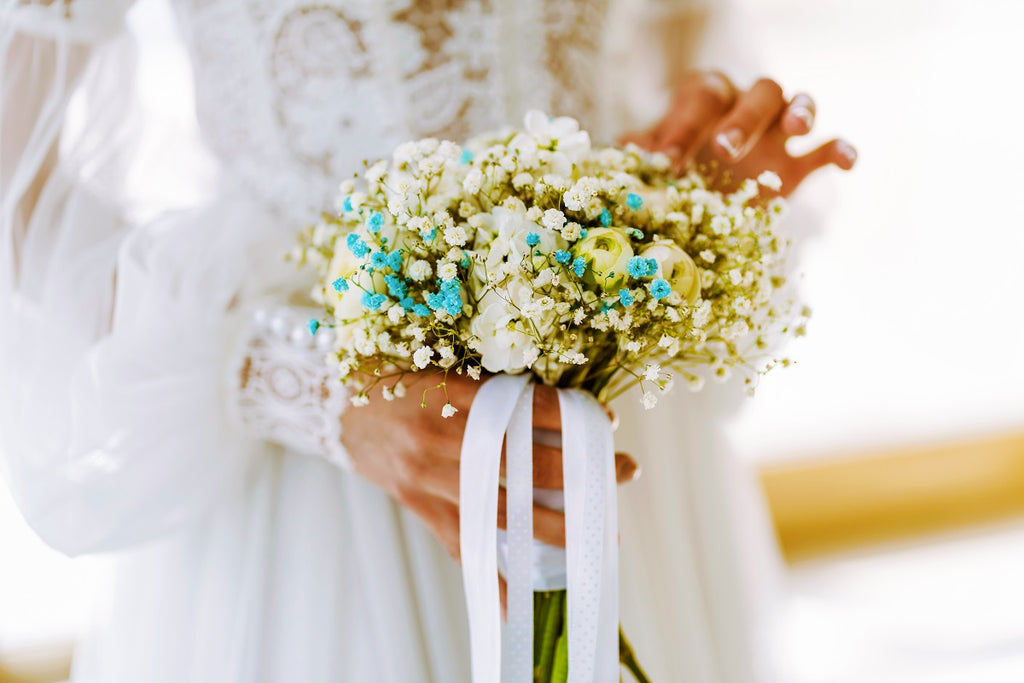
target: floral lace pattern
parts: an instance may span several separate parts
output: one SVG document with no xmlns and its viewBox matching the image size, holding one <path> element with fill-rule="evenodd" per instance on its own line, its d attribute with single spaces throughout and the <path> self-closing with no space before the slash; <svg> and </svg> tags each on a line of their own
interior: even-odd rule
<svg viewBox="0 0 1024 683">
<path fill-rule="evenodd" d="M 323 359 L 334 341 L 329 330 L 324 329 L 311 332 L 302 321 L 303 313 L 295 309 L 282 309 L 275 312 L 259 309 L 255 313 L 241 354 L 236 398 L 233 402 L 241 422 L 251 435 L 286 446 L 295 452 L 324 457 L 347 469 L 350 461 L 341 443 L 341 416 L 348 404 L 346 391 L 337 375 Z"/>
<path fill-rule="evenodd" d="M 199 119 L 209 145 L 231 174 L 291 222 L 312 220 L 324 207 L 337 181 L 358 169 L 361 160 L 381 156 L 403 140 L 432 136 L 458 140 L 520 118 L 529 107 L 574 115 L 587 125 L 595 116 L 602 29 L 607 0 L 568 0 L 556 3 L 537 0 L 326 0 L 316 3 L 282 0 L 175 0 L 194 63 Z"/>
</svg>

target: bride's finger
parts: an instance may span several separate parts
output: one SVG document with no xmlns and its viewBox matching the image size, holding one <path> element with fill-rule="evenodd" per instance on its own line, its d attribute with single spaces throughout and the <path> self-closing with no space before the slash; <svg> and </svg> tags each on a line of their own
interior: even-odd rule
<svg viewBox="0 0 1024 683">
<path fill-rule="evenodd" d="M 562 450 L 535 443 L 533 447 L 533 485 L 537 488 L 557 490 L 564 488 L 564 479 L 562 463 Z M 640 468 L 637 462 L 629 454 L 618 452 L 615 456 L 616 479 L 619 484 L 629 483 L 639 477 Z M 501 463 L 501 475 L 505 476 L 506 471 L 504 454 Z"/>
<path fill-rule="evenodd" d="M 814 172 L 830 164 L 834 165 L 844 170 L 852 170 L 857 158 L 857 152 L 851 144 L 842 139 L 834 139 L 824 144 L 804 155 L 793 159 L 793 170 L 787 179 L 786 187 L 796 187 L 808 176 Z"/>
<path fill-rule="evenodd" d="M 762 134 L 776 122 L 786 105 L 781 86 L 773 80 L 761 79 L 748 91 L 740 96 L 735 106 L 716 127 L 713 140 L 715 153 L 722 159 L 734 162 L 743 158 L 749 151 L 755 147 Z"/>
<path fill-rule="evenodd" d="M 533 505 L 533 516 L 534 538 L 543 542 L 560 547 L 565 547 L 565 525 L 564 514 L 538 505 Z M 502 488 L 499 492 L 498 511 L 498 528 L 507 530 L 506 497 L 506 491 Z"/>
<path fill-rule="evenodd" d="M 667 153 L 680 167 L 690 160 L 705 143 L 715 125 L 728 110 L 732 102 L 731 91 L 724 86 L 712 75 L 701 74 L 696 76 L 678 92 L 671 110 L 658 127 L 653 149 Z"/>
<path fill-rule="evenodd" d="M 541 385 L 534 388 L 533 407 L 533 425 L 535 429 L 539 429 L 557 432 L 561 432 L 561 420 L 559 398 L 556 390 L 548 386 Z"/>
<path fill-rule="evenodd" d="M 816 113 L 816 106 L 813 100 L 808 94 L 800 93 L 793 97 L 782 115 L 780 125 L 782 132 L 787 136 L 805 135 L 812 130 Z"/>
</svg>

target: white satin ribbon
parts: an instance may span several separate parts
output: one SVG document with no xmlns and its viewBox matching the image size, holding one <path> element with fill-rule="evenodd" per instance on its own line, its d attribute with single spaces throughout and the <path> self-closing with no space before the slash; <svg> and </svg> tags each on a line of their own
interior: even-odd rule
<svg viewBox="0 0 1024 683">
<path fill-rule="evenodd" d="M 533 590 L 568 588 L 568 625 L 569 683 L 614 683 L 620 680 L 618 657 L 618 540 L 616 489 L 612 427 L 602 407 L 588 392 L 559 389 L 562 423 L 567 552 L 532 540 L 532 510 L 536 496 L 559 493 L 532 490 L 532 387 L 525 376 L 498 376 L 483 384 L 469 413 L 462 451 L 460 478 L 460 537 L 464 582 L 469 615 L 473 683 L 499 683 L 503 671 L 505 683 L 529 683 L 533 676 Z M 500 542 L 496 522 L 501 447 L 507 433 L 507 535 Z M 503 660 L 497 574 L 499 553 L 508 583 L 507 651 Z"/>
<path fill-rule="evenodd" d="M 615 683 L 620 680 L 618 649 L 619 610 L 618 597 L 618 544 L 617 499 L 612 426 L 604 410 L 590 393 L 576 390 L 559 390 L 562 425 L 568 586 L 567 605 L 568 627 L 568 683 Z"/>
<path fill-rule="evenodd" d="M 502 443 L 514 409 L 529 377 L 525 375 L 499 375 L 485 382 L 477 393 L 469 413 L 461 452 L 460 475 L 460 551 L 470 631 L 472 680 L 476 683 L 499 683 L 501 674 L 501 624 L 497 566 L 497 507 Z"/>
<path fill-rule="evenodd" d="M 528 383 L 521 393 L 507 430 L 506 443 L 507 540 L 508 556 L 505 575 L 507 583 L 507 622 L 506 633 L 508 646 L 503 658 L 504 681 L 531 681 L 533 670 L 533 553 L 533 383 Z"/>
</svg>

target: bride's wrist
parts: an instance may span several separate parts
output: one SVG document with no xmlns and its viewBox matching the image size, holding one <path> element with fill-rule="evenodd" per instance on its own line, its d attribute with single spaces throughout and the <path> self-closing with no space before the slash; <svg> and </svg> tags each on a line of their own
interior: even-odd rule
<svg viewBox="0 0 1024 683">
<path fill-rule="evenodd" d="M 250 435 L 285 446 L 294 451 L 324 458 L 343 467 L 349 468 L 349 458 L 341 443 L 341 415 L 348 404 L 348 394 L 334 370 L 325 360 L 334 343 L 333 331 L 310 324 L 313 309 L 279 308 L 255 308 L 240 344 L 231 381 L 234 389 L 232 403 L 239 423 Z"/>
</svg>

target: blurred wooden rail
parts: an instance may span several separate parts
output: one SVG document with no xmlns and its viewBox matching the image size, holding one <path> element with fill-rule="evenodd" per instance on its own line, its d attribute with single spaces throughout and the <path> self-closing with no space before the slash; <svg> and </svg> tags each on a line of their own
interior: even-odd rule
<svg viewBox="0 0 1024 683">
<path fill-rule="evenodd" d="M 1001 520 L 1016 515 L 1024 515 L 1024 432 L 983 438 L 883 449 L 869 454 L 862 452 L 841 456 L 764 466 L 760 476 L 784 555 L 790 563 L 839 551 Z"/>
<path fill-rule="evenodd" d="M 925 445 L 906 446 L 770 465 L 761 469 L 760 476 L 784 556 L 792 563 L 837 552 L 991 522 L 1024 514 L 1024 433 Z M 52 683 L 66 679 L 70 671 L 72 644 L 55 644 L 44 649 L 0 656 L 0 683 Z"/>
</svg>

